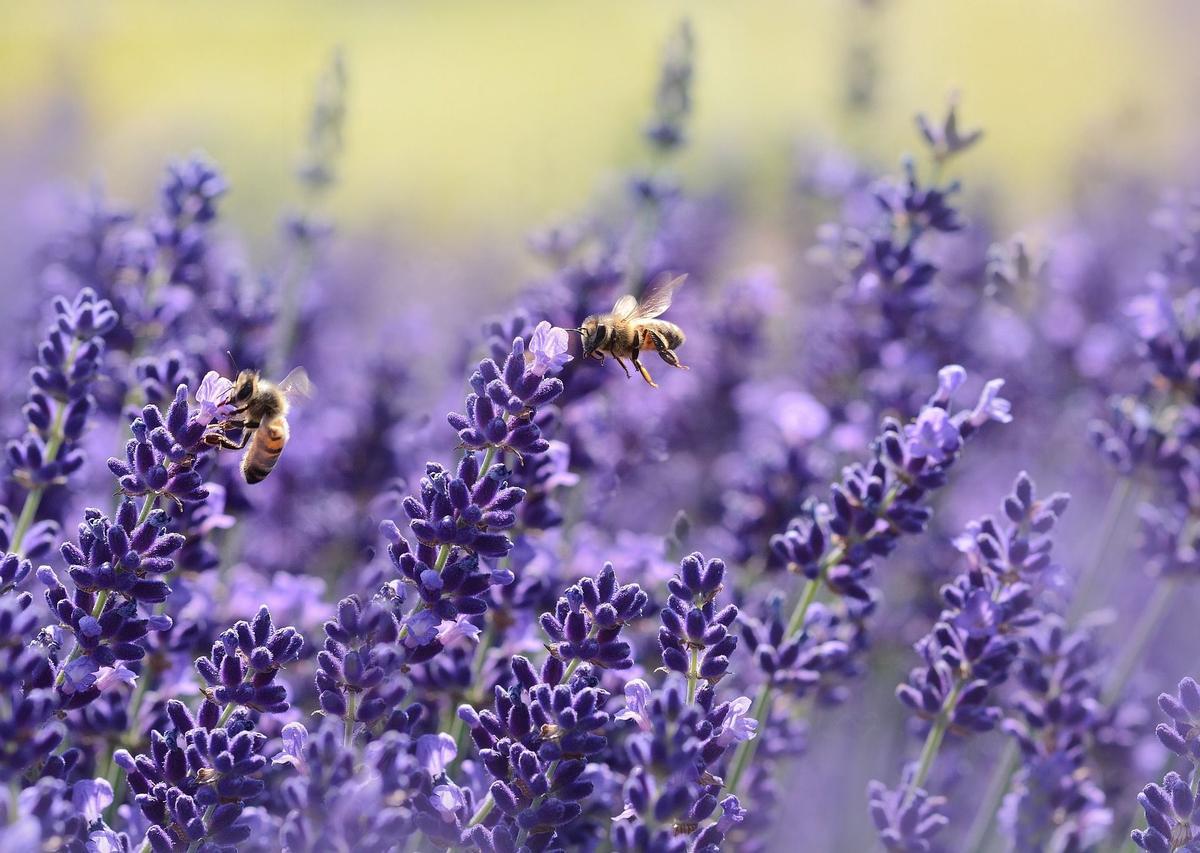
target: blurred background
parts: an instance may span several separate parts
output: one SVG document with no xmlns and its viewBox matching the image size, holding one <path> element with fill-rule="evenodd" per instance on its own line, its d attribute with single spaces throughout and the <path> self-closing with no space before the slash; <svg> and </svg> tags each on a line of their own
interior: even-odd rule
<svg viewBox="0 0 1200 853">
<path fill-rule="evenodd" d="M 442 244 L 480 235 L 519 253 L 517 236 L 576 205 L 641 154 L 638 136 L 665 32 L 681 15 L 691 16 L 699 48 L 692 141 L 679 165 L 691 187 L 733 186 L 754 197 L 753 210 L 766 215 L 785 203 L 797 139 L 828 136 L 888 163 L 913 146 L 912 113 L 938 108 L 951 89 L 964 91 L 964 118 L 986 126 L 990 141 L 962 167 L 964 180 L 977 188 L 1003 174 L 1006 218 L 1015 224 L 1050 209 L 1068 189 L 1082 159 L 1101 157 L 1161 171 L 1184 163 L 1200 86 L 1190 43 L 1200 12 L 1192 3 L 1055 0 L 944 3 L 936 0 L 756 0 L 724 2 L 545 2 L 382 3 L 236 2 L 162 4 L 148 2 L 4 4 L 0 12 L 0 154 L 34 172 L 82 183 L 100 179 L 117 199 L 141 200 L 157 185 L 159 164 L 197 149 L 220 163 L 235 191 L 227 200 L 226 215 L 246 232 L 269 233 L 280 201 L 288 197 L 315 79 L 335 48 L 343 49 L 350 82 L 342 175 L 329 204 L 339 222 L 405 231 Z M 869 89 L 870 104 L 857 102 L 854 88 Z"/>
</svg>

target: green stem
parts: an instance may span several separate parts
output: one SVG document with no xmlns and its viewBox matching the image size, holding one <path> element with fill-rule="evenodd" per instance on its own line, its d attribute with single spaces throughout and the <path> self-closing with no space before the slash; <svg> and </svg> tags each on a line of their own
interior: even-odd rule
<svg viewBox="0 0 1200 853">
<path fill-rule="evenodd" d="M 1102 570 L 1108 562 L 1114 541 L 1120 522 L 1133 498 L 1133 478 L 1124 475 L 1114 484 L 1105 508 L 1099 530 L 1099 534 L 1094 541 L 1094 546 L 1075 584 L 1076 594 L 1068 613 L 1068 622 L 1075 622 L 1087 611 L 1096 599 L 1095 592 L 1096 581 L 1102 577 Z"/>
<path fill-rule="evenodd" d="M 698 663 L 698 648 L 692 647 L 690 651 L 690 655 L 689 668 L 687 680 L 687 700 L 688 704 L 694 703 L 698 680 L 699 680 Z"/>
<path fill-rule="evenodd" d="M 353 741 L 353 737 L 355 725 L 354 719 L 356 714 L 357 708 L 358 698 L 356 693 L 351 692 L 348 698 L 344 732 L 344 745 L 350 747 Z"/>
<path fill-rule="evenodd" d="M 55 688 L 60 687 L 65 680 L 65 672 L 68 665 L 82 655 L 82 647 L 77 643 L 65 664 L 61 667 L 55 682 Z M 91 613 L 93 618 L 99 618 L 109 598 L 110 594 L 110 590 L 101 590 L 97 598 Z"/>
<path fill-rule="evenodd" d="M 481 686 L 480 682 L 487 655 L 496 633 L 493 620 L 489 620 L 484 614 L 485 628 L 475 649 L 471 670 L 472 677 L 470 683 L 474 686 Z M 452 705 L 447 710 L 450 718 L 444 728 L 455 741 L 460 753 L 465 740 L 466 728 L 465 722 L 458 716 L 456 707 Z M 471 699 L 478 695 L 478 691 L 472 692 L 468 691 L 467 699 Z"/>
<path fill-rule="evenodd" d="M 1172 579 L 1162 578 L 1155 581 L 1155 590 L 1140 616 L 1128 639 L 1121 647 L 1121 654 L 1111 671 L 1112 675 L 1106 683 L 1101 696 L 1102 703 L 1106 706 L 1112 706 L 1120 697 L 1128 680 L 1134 669 L 1142 659 L 1146 647 L 1153 637 L 1177 590 L 1177 583 Z"/>
<path fill-rule="evenodd" d="M 912 800 L 917 790 L 923 786 L 931 770 L 949 725 L 959 695 L 966 680 L 961 678 L 955 683 L 943 706 L 942 710 L 935 719 L 923 746 L 916 773 L 910 783 L 902 802 L 902 806 L 907 806 Z"/>
<path fill-rule="evenodd" d="M 489 790 L 489 792 L 471 818 L 468 827 L 473 827 L 480 824 L 491 812 L 496 804 Z"/>
<path fill-rule="evenodd" d="M 496 446 L 490 446 L 486 451 L 483 459 L 481 463 L 478 479 L 482 479 L 486 475 L 493 463 L 496 452 Z"/>
<path fill-rule="evenodd" d="M 1015 741 L 1010 739 L 1005 747 L 1000 760 L 990 778 L 981 806 L 977 812 L 969 831 L 966 842 L 962 849 L 968 853 L 982 853 L 989 839 L 993 821 L 1006 793 L 1019 758 L 1019 749 Z"/>
<path fill-rule="evenodd" d="M 156 505 L 158 496 L 155 492 L 147 495 L 139 513 L 137 524 L 139 525 L 145 522 Z"/>
<path fill-rule="evenodd" d="M 40 483 L 29 490 L 16 523 L 10 544 L 9 552 L 21 557 L 23 540 L 34 523 L 38 509 L 48 486 Z M 51 424 L 47 441 L 44 451 L 45 464 L 55 462 L 65 440 L 63 428 L 67 406 L 66 402 L 57 401 L 56 410 Z M 77 338 L 72 338 L 63 367 L 64 374 L 71 376 L 80 342 Z"/>
<path fill-rule="evenodd" d="M 755 737 L 740 743 L 735 753 L 726 787 L 730 793 L 737 793 L 739 784 L 757 749 L 759 737 Z M 786 636 L 790 638 L 803 627 L 808 611 L 815 600 L 820 587 L 820 578 L 807 581 L 790 619 Z M 758 723 L 759 731 L 763 730 L 769 717 L 769 711 L 774 689 L 773 684 L 769 681 L 762 685 L 751 708 L 751 715 Z M 840 559 L 840 549 L 832 553 L 828 559 L 829 566 Z"/>
</svg>

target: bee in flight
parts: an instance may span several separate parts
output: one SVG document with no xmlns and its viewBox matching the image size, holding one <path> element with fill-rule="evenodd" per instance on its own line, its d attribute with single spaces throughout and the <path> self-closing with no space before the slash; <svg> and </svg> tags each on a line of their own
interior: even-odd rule
<svg viewBox="0 0 1200 853">
<path fill-rule="evenodd" d="M 584 357 L 604 361 L 606 354 L 612 356 L 623 369 L 627 377 L 632 376 L 622 357 L 628 357 L 646 382 L 653 387 L 658 387 L 640 360 L 640 351 L 655 349 L 664 362 L 676 368 L 686 369 L 675 352 L 685 341 L 685 335 L 680 327 L 668 321 L 657 319 L 670 306 L 673 293 L 686 279 L 686 274 L 667 281 L 654 284 L 641 302 L 631 295 L 624 295 L 617 300 L 611 312 L 588 316 L 577 330 L 581 336 Z"/>
<path fill-rule="evenodd" d="M 287 417 L 291 401 L 301 397 L 310 397 L 314 389 L 305 370 L 297 366 L 278 384 L 263 380 L 258 371 L 246 369 L 240 372 L 227 398 L 227 403 L 234 407 L 233 415 L 220 425 L 220 430 L 209 434 L 205 439 L 209 444 L 229 449 L 246 449 L 240 468 L 248 485 L 258 483 L 268 476 L 275 466 L 289 438 L 290 432 Z M 231 430 L 241 430 L 240 442 L 230 439 L 225 433 Z"/>
</svg>

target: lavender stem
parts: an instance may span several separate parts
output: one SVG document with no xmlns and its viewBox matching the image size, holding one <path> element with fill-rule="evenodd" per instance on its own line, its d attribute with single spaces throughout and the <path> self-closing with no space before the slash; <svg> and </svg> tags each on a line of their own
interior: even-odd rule
<svg viewBox="0 0 1200 853">
<path fill-rule="evenodd" d="M 17 556 L 22 554 L 21 547 L 25 536 L 32 525 L 46 489 L 46 485 L 42 484 L 33 487 L 26 496 L 22 509 L 15 526 L 9 551 Z M 64 423 L 67 404 L 60 401 L 55 413 L 45 451 L 46 462 L 55 462 L 65 440 Z M 63 372 L 69 376 L 73 370 L 80 341 L 78 337 L 73 337 L 64 363 Z"/>
</svg>

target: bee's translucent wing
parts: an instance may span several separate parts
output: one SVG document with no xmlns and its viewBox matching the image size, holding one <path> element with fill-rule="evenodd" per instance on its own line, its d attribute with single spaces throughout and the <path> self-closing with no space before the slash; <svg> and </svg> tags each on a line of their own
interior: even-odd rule
<svg viewBox="0 0 1200 853">
<path fill-rule="evenodd" d="M 311 398 L 315 391 L 306 371 L 303 367 L 296 367 L 278 384 L 279 390 L 288 398 L 294 400 L 298 398 Z"/>
<path fill-rule="evenodd" d="M 619 298 L 615 304 L 612 312 L 615 317 L 620 320 L 627 320 L 633 317 L 638 309 L 638 303 L 635 297 L 631 295 L 624 295 Z"/>
<path fill-rule="evenodd" d="M 671 304 L 674 291 L 686 280 L 686 274 L 665 281 L 661 279 L 651 286 L 645 297 L 638 305 L 635 317 L 640 318 L 655 318 L 665 312 Z"/>
</svg>

